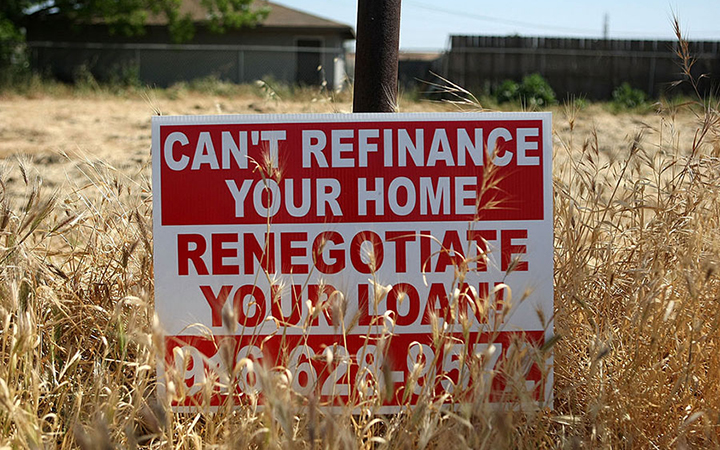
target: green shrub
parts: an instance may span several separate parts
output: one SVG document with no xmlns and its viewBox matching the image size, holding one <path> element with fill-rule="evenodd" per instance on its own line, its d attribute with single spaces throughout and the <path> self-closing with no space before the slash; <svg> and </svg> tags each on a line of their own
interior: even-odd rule
<svg viewBox="0 0 720 450">
<path fill-rule="evenodd" d="M 497 90 L 495 96 L 498 103 L 503 103 L 513 101 L 519 101 L 530 107 L 542 107 L 556 103 L 556 96 L 553 90 L 544 78 L 539 74 L 535 73 L 530 75 L 525 76 L 519 84 L 511 80 L 505 80 Z"/>
<path fill-rule="evenodd" d="M 612 101 L 615 106 L 622 109 L 634 109 L 645 105 L 647 99 L 645 94 L 642 90 L 632 87 L 629 83 L 624 82 L 612 92 L 612 96 L 613 100 Z"/>
<path fill-rule="evenodd" d="M 511 80 L 504 80 L 496 92 L 496 101 L 501 104 L 504 103 L 517 100 L 519 97 L 519 84 Z"/>
<path fill-rule="evenodd" d="M 120 88 L 130 88 L 143 86 L 140 77 L 140 65 L 136 62 L 133 61 L 129 62 L 125 62 L 114 65 L 107 78 L 107 82 L 112 86 Z"/>
<path fill-rule="evenodd" d="M 17 27 L 0 13 L 0 89 L 6 88 L 13 85 L 22 80 L 29 74 L 29 63 L 24 42 L 24 37 Z"/>
<path fill-rule="evenodd" d="M 553 90 L 547 82 L 541 75 L 536 73 L 524 77 L 520 86 L 520 96 L 522 101 L 528 105 L 540 107 L 556 103 L 556 96 Z"/>
</svg>

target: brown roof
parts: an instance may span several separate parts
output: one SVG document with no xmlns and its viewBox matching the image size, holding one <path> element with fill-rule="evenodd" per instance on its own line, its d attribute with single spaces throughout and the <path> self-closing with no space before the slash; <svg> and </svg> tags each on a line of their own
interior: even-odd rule
<svg viewBox="0 0 720 450">
<path fill-rule="evenodd" d="M 274 3 L 267 2 L 271 9 L 269 15 L 263 22 L 263 26 L 272 26 L 309 27 L 332 28 L 343 28 L 352 29 L 348 25 L 337 22 Z"/>
<path fill-rule="evenodd" d="M 261 7 L 266 6 L 270 8 L 269 14 L 257 27 L 266 28 L 319 29 L 325 31 L 336 31 L 342 34 L 345 39 L 354 39 L 354 32 L 351 26 L 337 22 L 268 1 L 258 0 L 255 7 Z M 183 0 L 180 9 L 180 16 L 188 14 L 194 22 L 204 22 L 207 18 L 207 13 L 205 9 L 201 4 L 199 0 Z M 165 17 L 161 15 L 152 15 L 147 22 L 148 25 L 164 25 L 166 21 Z"/>
</svg>

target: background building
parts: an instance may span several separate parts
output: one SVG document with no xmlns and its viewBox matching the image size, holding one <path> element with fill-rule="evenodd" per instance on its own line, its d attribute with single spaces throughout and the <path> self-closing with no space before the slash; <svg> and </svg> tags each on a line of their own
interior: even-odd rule
<svg viewBox="0 0 720 450">
<path fill-rule="evenodd" d="M 346 79 L 345 60 L 345 42 L 354 39 L 354 30 L 349 26 L 269 2 L 270 12 L 266 19 L 253 28 L 244 28 L 220 34 L 211 32 L 205 24 L 205 13 L 198 0 L 184 0 L 180 14 L 190 13 L 197 31 L 192 41 L 174 45 L 163 17 L 149 18 L 144 35 L 128 37 L 110 33 L 108 26 L 102 22 L 80 27 L 71 26 L 48 15 L 35 20 L 27 26 L 27 40 L 31 53 L 31 62 L 34 69 L 62 80 L 71 81 L 82 69 L 102 80 L 126 76 L 136 76 L 142 83 L 160 86 L 205 77 L 213 77 L 238 83 L 250 82 L 269 77 L 277 81 L 317 86 L 325 80 L 330 88 L 340 88 Z"/>
</svg>

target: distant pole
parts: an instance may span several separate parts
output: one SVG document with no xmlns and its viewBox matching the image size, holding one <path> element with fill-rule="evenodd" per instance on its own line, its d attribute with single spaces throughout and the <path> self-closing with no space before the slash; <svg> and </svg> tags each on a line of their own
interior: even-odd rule
<svg viewBox="0 0 720 450">
<path fill-rule="evenodd" d="M 609 35 L 609 16 L 607 13 L 604 15 L 603 34 L 603 39 L 608 39 Z"/>
<path fill-rule="evenodd" d="M 401 0 L 358 0 L 358 7 L 353 112 L 394 112 L 397 102 L 398 82 L 398 59 Z"/>
</svg>

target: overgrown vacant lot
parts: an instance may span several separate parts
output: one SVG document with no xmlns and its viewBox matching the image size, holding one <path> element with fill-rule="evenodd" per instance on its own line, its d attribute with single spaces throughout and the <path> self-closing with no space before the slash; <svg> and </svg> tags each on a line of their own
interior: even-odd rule
<svg viewBox="0 0 720 450">
<path fill-rule="evenodd" d="M 347 113 L 351 111 L 351 103 L 346 95 L 336 99 L 329 96 L 306 91 L 295 95 L 282 95 L 249 89 L 235 96 L 188 91 L 155 91 L 148 89 L 128 92 L 117 95 L 101 92 L 74 92 L 63 90 L 60 94 L 8 95 L 0 98 L 0 157 L 8 161 L 18 156 L 25 156 L 43 165 L 43 178 L 53 186 L 66 180 L 67 163 L 87 159 L 105 162 L 129 175 L 150 162 L 150 118 L 154 115 L 266 114 L 279 113 Z M 642 132 L 648 148 L 658 147 L 662 141 L 691 146 L 697 129 L 696 114 L 686 108 L 665 105 L 661 114 L 652 112 L 652 107 L 643 113 L 623 112 L 614 114 L 600 104 L 580 108 L 561 106 L 554 108 L 555 160 L 564 161 L 569 153 L 559 145 L 560 141 L 581 149 L 596 130 L 598 149 L 604 157 L 621 157 L 636 133 Z M 428 101 L 404 101 L 400 100 L 399 111 L 404 112 L 452 112 L 478 109 L 472 106 Z M 53 170 L 62 167 L 60 173 Z"/>
<path fill-rule="evenodd" d="M 314 448 L 457 448 L 618 446 L 635 448 L 720 447 L 720 286 L 717 270 L 720 253 L 719 161 L 720 127 L 716 103 L 660 104 L 649 113 L 611 113 L 602 105 L 554 107 L 555 297 L 555 369 L 554 408 L 520 410 L 490 406 L 483 395 L 454 412 L 435 400 L 396 416 L 352 415 L 350 410 L 333 414 L 297 405 L 282 382 L 271 379 L 274 405 L 258 412 L 250 406 L 238 409 L 200 410 L 197 414 L 173 414 L 155 391 L 154 361 L 162 345 L 162 331 L 153 321 L 150 155 L 150 116 L 176 114 L 349 112 L 350 102 L 310 93 L 288 96 L 253 90 L 231 96 L 216 92 L 137 90 L 114 95 L 100 92 L 66 92 L 0 96 L 0 156 L 3 160 L 0 229 L 0 445 L 23 448 L 99 448 L 145 446 L 156 448 L 200 448 L 200 442 L 225 448 L 263 447 Z M 403 112 L 458 110 L 453 104 L 401 102 Z"/>
</svg>

